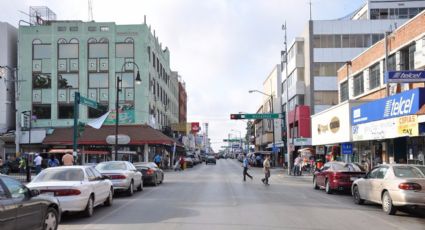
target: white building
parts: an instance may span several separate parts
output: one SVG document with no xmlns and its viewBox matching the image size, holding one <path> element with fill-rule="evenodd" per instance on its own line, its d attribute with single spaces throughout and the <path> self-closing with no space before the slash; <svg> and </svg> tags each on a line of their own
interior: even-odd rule
<svg viewBox="0 0 425 230">
<path fill-rule="evenodd" d="M 14 69 L 16 68 L 17 52 L 17 29 L 5 22 L 0 22 L 0 88 L 0 155 L 4 160 L 7 153 L 15 153 L 14 138 L 13 134 L 9 135 L 4 134 L 15 129 L 15 92 Z"/>
</svg>

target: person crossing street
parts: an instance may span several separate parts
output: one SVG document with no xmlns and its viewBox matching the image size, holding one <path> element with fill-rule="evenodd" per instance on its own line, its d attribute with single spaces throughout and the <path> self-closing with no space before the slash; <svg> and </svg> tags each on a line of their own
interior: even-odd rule
<svg viewBox="0 0 425 230">
<path fill-rule="evenodd" d="M 252 181 L 253 177 L 248 173 L 249 166 L 249 162 L 247 157 L 245 153 L 244 155 L 243 164 L 243 181 L 246 181 L 246 176 L 248 176 Z"/>
<path fill-rule="evenodd" d="M 265 176 L 262 180 L 261 178 L 262 182 L 266 185 L 269 185 L 268 179 L 270 176 L 270 157 L 271 156 L 267 155 L 263 163 L 263 169 Z"/>
</svg>

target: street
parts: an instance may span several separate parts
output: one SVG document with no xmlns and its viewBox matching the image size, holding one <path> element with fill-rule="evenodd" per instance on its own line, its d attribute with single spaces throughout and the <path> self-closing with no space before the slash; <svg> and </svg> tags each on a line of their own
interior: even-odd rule
<svg viewBox="0 0 425 230">
<path fill-rule="evenodd" d="M 323 191 L 317 191 L 312 188 L 310 177 L 290 177 L 282 175 L 282 170 L 275 169 L 272 173 L 269 186 L 265 186 L 261 183 L 262 173 L 261 168 L 254 168 L 248 171 L 254 176 L 253 180 L 242 181 L 242 166 L 237 160 L 227 159 L 219 159 L 216 165 L 198 165 L 193 168 L 180 172 L 166 171 L 164 183 L 156 187 L 145 187 L 144 191 L 137 193 L 131 197 L 120 195 L 116 196 L 112 207 L 97 207 L 92 218 L 83 218 L 78 215 L 64 215 L 59 228 L 63 230 L 68 229 L 118 229 L 122 230 L 135 229 L 258 229 L 368 229 L 425 229 L 425 218 L 398 212 L 396 216 L 389 216 L 384 213 L 379 205 L 366 204 L 361 206 L 354 204 L 349 194 L 340 194 L 328 195 Z"/>
</svg>

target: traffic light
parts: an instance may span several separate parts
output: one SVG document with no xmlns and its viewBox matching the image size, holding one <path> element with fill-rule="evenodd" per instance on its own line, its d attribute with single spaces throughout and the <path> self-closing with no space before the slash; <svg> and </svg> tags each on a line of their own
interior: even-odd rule
<svg viewBox="0 0 425 230">
<path fill-rule="evenodd" d="M 78 136 L 80 137 L 84 131 L 85 129 L 85 123 L 81 122 L 78 122 Z"/>
<path fill-rule="evenodd" d="M 231 120 L 236 119 L 242 119 L 242 115 L 240 114 L 232 114 L 230 115 L 230 119 L 233 119 Z"/>
</svg>

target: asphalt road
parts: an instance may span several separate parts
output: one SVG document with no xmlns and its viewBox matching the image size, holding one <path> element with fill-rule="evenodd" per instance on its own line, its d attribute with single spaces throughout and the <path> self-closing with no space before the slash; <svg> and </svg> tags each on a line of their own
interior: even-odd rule
<svg viewBox="0 0 425 230">
<path fill-rule="evenodd" d="M 198 230 L 221 229 L 321 229 L 325 230 L 334 229 L 357 229 L 388 230 L 392 229 L 425 230 L 425 218 L 415 215 L 398 212 L 396 216 L 389 216 L 383 213 L 379 205 L 368 204 L 360 206 L 354 204 L 349 194 L 340 194 L 328 195 L 323 191 L 317 191 L 312 188 L 310 178 L 301 177 L 289 177 L 276 170 L 272 171 L 271 186 L 264 186 L 260 180 L 263 172 L 258 168 L 250 170 L 255 179 L 242 182 L 242 168 L 238 160 L 217 160 L 217 165 L 200 165 L 182 172 L 166 172 L 164 184 L 154 187 L 145 187 L 144 191 L 137 193 L 131 197 L 117 196 L 114 200 L 112 207 L 97 207 L 92 218 L 84 218 L 77 215 L 65 215 L 58 229 L 73 229 L 77 230 L 92 229 L 114 229 L 118 230 L 141 229 L 168 229 L 181 230 L 194 229 Z"/>
</svg>

